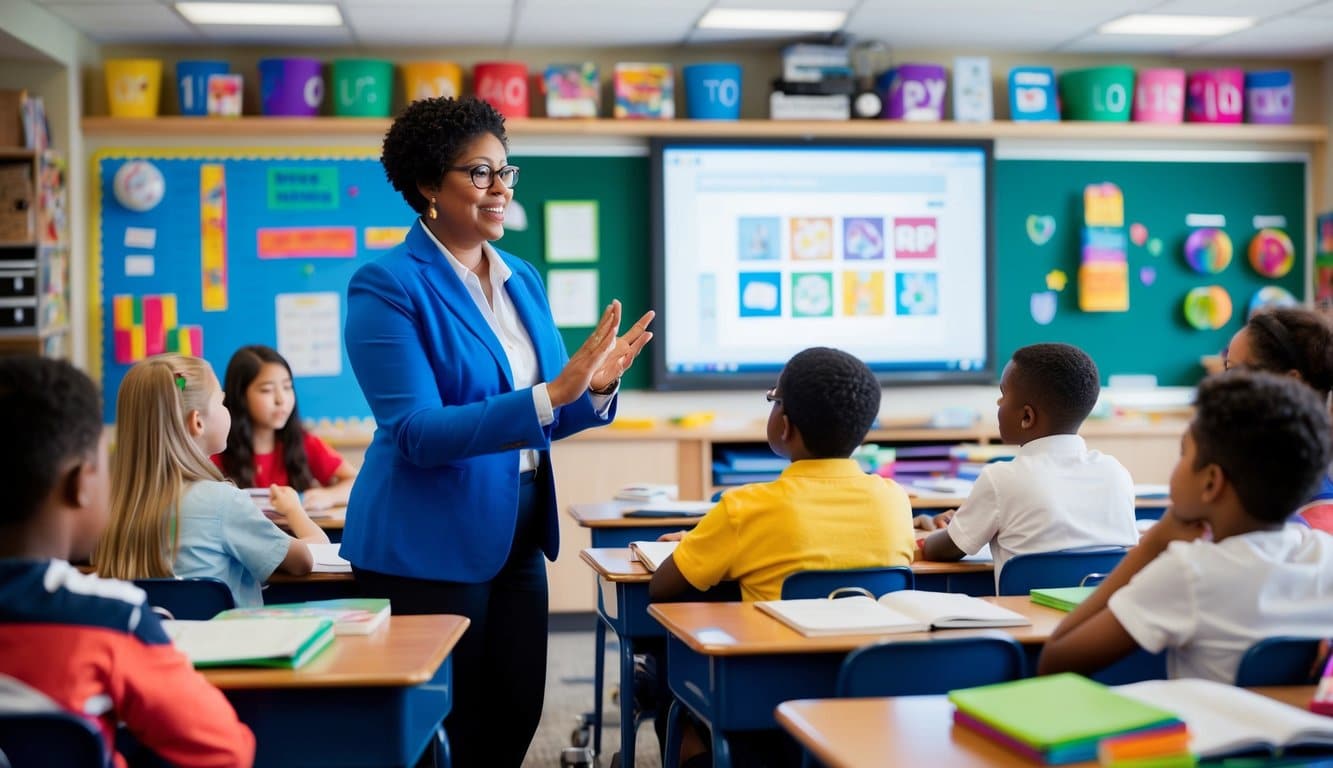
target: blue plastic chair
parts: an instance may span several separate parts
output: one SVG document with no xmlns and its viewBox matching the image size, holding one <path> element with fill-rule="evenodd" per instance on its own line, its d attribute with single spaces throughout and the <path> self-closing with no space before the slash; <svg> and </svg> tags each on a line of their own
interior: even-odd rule
<svg viewBox="0 0 1333 768">
<path fill-rule="evenodd" d="M 944 694 L 951 690 L 1021 679 L 1026 675 L 1027 664 L 1023 647 L 1008 634 L 994 633 L 989 635 L 909 641 L 888 641 L 861 647 L 847 656 L 839 670 L 836 691 L 840 697 L 875 697 Z"/>
<path fill-rule="evenodd" d="M 108 758 L 101 735 L 95 726 L 87 720 L 67 712 L 54 711 L 50 712 L 0 714 L 0 764 L 21 768 L 32 766 L 60 766 L 64 768 L 105 768 L 108 764 Z"/>
<path fill-rule="evenodd" d="M 179 620 L 209 620 L 221 612 L 235 607 L 233 595 L 227 585 L 219 579 L 208 577 L 189 578 L 157 578 L 135 579 L 134 584 L 146 592 L 149 605 L 169 612 L 172 618 Z"/>
<path fill-rule="evenodd" d="M 781 599 L 822 598 L 841 588 L 862 588 L 877 597 L 886 593 L 914 588 L 914 575 L 910 568 L 905 566 L 802 571 L 790 575 L 782 582 Z"/>
<path fill-rule="evenodd" d="M 1250 647 L 1243 656 L 1238 668 L 1235 684 L 1243 687 L 1315 684 L 1322 671 L 1318 667 L 1322 638 L 1282 636 L 1264 639 Z"/>
<path fill-rule="evenodd" d="M 1123 547 L 1071 550 L 1021 555 L 1017 555 L 1006 561 L 1000 573 L 997 591 L 999 595 L 1028 595 L 1033 588 L 1053 588 L 1078 586 L 1091 574 L 1106 574 L 1115 568 L 1128 550 Z"/>
</svg>

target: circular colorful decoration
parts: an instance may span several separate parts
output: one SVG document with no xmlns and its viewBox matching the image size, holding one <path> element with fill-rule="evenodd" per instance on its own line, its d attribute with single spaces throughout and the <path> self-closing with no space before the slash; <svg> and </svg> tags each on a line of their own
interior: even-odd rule
<svg viewBox="0 0 1333 768">
<path fill-rule="evenodd" d="M 150 162 L 137 160 L 125 163 L 116 172 L 113 179 L 113 193 L 117 201 L 126 209 L 136 212 L 146 212 L 157 206 L 165 196 L 165 182 L 160 170 Z"/>
<path fill-rule="evenodd" d="M 1229 237 L 1223 230 L 1212 228 L 1203 228 L 1194 231 L 1187 240 L 1185 246 L 1185 258 L 1190 267 L 1199 273 L 1208 274 L 1220 273 L 1230 264 L 1233 254 L 1233 246 Z"/>
<path fill-rule="evenodd" d="M 1295 250 L 1292 242 L 1288 235 L 1280 229 L 1264 228 L 1257 233 L 1249 244 L 1249 262 L 1258 274 L 1271 278 L 1279 278 L 1288 274 L 1295 264 Z"/>
<path fill-rule="evenodd" d="M 1222 327 L 1230 320 L 1233 310 L 1231 297 L 1223 287 L 1214 285 L 1198 287 L 1190 290 L 1184 300 L 1183 308 L 1186 321 L 1192 328 L 1199 330 L 1215 330 Z"/>
<path fill-rule="evenodd" d="M 1270 308 L 1295 306 L 1299 304 L 1295 296 L 1285 289 L 1279 286 L 1265 286 L 1256 291 L 1249 303 L 1247 314 L 1247 318 L 1251 317 L 1260 310 Z"/>
</svg>

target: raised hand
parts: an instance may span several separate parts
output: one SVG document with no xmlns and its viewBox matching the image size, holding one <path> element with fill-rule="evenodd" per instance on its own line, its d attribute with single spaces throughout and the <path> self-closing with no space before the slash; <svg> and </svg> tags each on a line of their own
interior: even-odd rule
<svg viewBox="0 0 1333 768">
<path fill-rule="evenodd" d="M 617 336 L 621 314 L 621 306 L 619 300 L 613 300 L 604 312 L 597 326 L 584 343 L 575 351 L 559 374 L 547 384 L 547 393 L 552 405 L 557 407 L 575 401 L 587 390 L 594 375 L 605 364 L 618 342 Z"/>
<path fill-rule="evenodd" d="M 604 390 L 616 382 L 630 367 L 642 349 L 653 338 L 653 333 L 646 328 L 655 316 L 655 311 L 649 310 L 635 324 L 616 340 L 615 346 L 605 363 L 595 371 L 590 381 L 591 388 L 595 390 Z"/>
</svg>

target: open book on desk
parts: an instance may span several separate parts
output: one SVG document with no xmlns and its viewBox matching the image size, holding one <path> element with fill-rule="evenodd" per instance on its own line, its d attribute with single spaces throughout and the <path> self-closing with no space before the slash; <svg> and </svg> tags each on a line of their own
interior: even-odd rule
<svg viewBox="0 0 1333 768">
<path fill-rule="evenodd" d="M 340 543 L 321 544 L 307 544 L 314 558 L 312 573 L 352 573 L 351 563 L 340 556 Z"/>
<path fill-rule="evenodd" d="M 1031 625 L 1031 621 L 1018 613 L 971 596 L 961 594 L 908 590 L 886 593 L 877 600 L 862 594 L 838 599 L 824 598 L 756 602 L 756 607 L 806 636 L 854 634 L 885 634 L 927 631 L 934 629 L 979 628 Z"/>
<path fill-rule="evenodd" d="M 1191 736 L 1190 751 L 1202 758 L 1257 752 L 1274 754 L 1295 746 L 1333 747 L 1333 719 L 1311 713 L 1233 685 L 1198 679 L 1153 680 L 1116 687 L 1118 693 L 1172 712 L 1185 722 Z"/>
<path fill-rule="evenodd" d="M 650 571 L 655 572 L 661 565 L 675 550 L 679 542 L 675 541 L 638 541 L 630 543 L 630 548 L 636 559 Z"/>
</svg>

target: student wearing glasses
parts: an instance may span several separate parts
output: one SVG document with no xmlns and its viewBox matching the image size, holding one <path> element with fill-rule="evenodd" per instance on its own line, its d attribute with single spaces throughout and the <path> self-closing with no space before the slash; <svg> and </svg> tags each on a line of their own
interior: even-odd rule
<svg viewBox="0 0 1333 768">
<path fill-rule="evenodd" d="M 1276 373 L 1293 377 L 1310 387 L 1328 404 L 1333 397 L 1333 326 L 1326 315 L 1301 307 L 1285 307 L 1256 312 L 1232 338 L 1224 354 L 1226 369 L 1244 369 Z M 1333 480 L 1326 471 L 1314 495 L 1297 510 L 1293 520 L 1333 534 Z"/>
<path fill-rule="evenodd" d="M 489 244 L 499 238 L 520 170 L 508 163 L 503 118 L 489 105 L 477 99 L 429 99 L 413 102 L 393 123 L 384 140 L 381 160 L 388 179 L 419 216 L 401 245 L 358 270 L 349 284 L 345 339 L 349 360 L 378 425 L 349 500 L 342 550 L 364 595 L 389 598 L 394 614 L 448 613 L 468 616 L 472 623 L 454 652 L 455 705 L 445 724 L 456 764 L 519 768 L 540 718 L 545 680 L 547 625 L 547 588 L 544 556 L 553 560 L 558 550 L 557 510 L 549 455 L 550 442 L 613 420 L 620 377 L 651 338 L 649 312 L 619 337 L 620 303 L 613 300 L 584 344 L 568 356 L 552 317 L 539 274 L 532 265 Z"/>
</svg>

